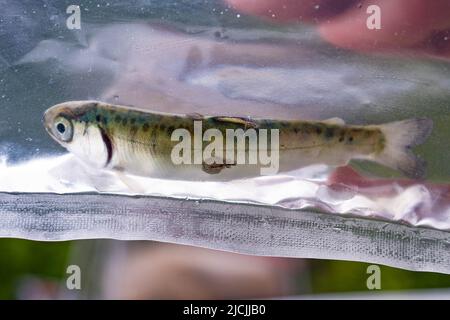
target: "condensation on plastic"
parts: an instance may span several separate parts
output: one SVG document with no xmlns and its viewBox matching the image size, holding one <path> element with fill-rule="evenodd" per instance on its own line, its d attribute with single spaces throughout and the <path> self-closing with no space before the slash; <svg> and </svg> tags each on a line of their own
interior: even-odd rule
<svg viewBox="0 0 450 320">
<path fill-rule="evenodd" d="M 168 1 L 142 1 L 140 7 L 121 3 L 101 4 L 99 9 L 82 0 L 82 30 L 65 29 L 65 2 L 50 2 L 30 10 L 20 1 L 8 1 L 0 30 L 0 159 L 0 200 L 0 236 L 50 240 L 93 238 L 145 239 L 183 243 L 253 254 L 340 259 L 375 262 L 409 269 L 449 273 L 450 191 L 450 139 L 449 135 L 450 63 L 402 56 L 369 56 L 337 49 L 320 41 L 315 33 L 303 26 L 281 28 L 224 10 L 219 1 Z M 380 123 L 421 116 L 433 118 L 434 130 L 427 143 L 416 150 L 428 163 L 427 179 L 421 182 L 362 179 L 357 186 L 330 181 L 330 169 L 319 166 L 277 176 L 222 183 L 200 183 L 128 177 L 124 180 L 110 172 L 92 171 L 69 155 L 61 155 L 61 150 L 44 131 L 40 120 L 44 109 L 60 101 L 94 99 L 118 104 L 131 105 L 159 111 L 264 117 L 322 119 L 339 117 L 352 124 Z M 392 173 L 373 165 L 354 163 L 360 172 L 389 177 Z M 19 17 L 28 23 L 17 24 L 14 17 Z M 299 209 L 322 211 L 313 214 Z"/>
</svg>

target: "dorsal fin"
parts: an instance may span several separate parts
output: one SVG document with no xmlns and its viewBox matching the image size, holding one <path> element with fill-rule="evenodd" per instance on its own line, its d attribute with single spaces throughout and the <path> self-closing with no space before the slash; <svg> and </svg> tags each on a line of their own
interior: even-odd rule
<svg viewBox="0 0 450 320">
<path fill-rule="evenodd" d="M 190 114 L 186 114 L 186 116 L 195 120 L 203 120 L 204 118 L 204 116 L 202 114 L 198 113 L 188 113 Z"/>
<path fill-rule="evenodd" d="M 236 117 L 228 116 L 219 116 L 215 117 L 211 117 L 210 119 L 212 119 L 216 121 L 232 123 L 233 124 L 240 124 L 244 126 L 246 127 L 244 128 L 255 128 L 257 127 L 257 123 L 253 121 L 249 118 Z"/>
<path fill-rule="evenodd" d="M 320 121 L 328 124 L 339 125 L 345 125 L 345 121 L 343 119 L 336 117 L 332 117 L 334 118 L 330 118 L 325 120 Z"/>
</svg>

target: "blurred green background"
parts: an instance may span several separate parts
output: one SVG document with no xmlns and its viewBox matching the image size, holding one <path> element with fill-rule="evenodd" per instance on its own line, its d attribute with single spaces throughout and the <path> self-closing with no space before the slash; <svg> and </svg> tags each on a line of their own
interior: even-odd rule
<svg viewBox="0 0 450 320">
<path fill-rule="evenodd" d="M 71 250 L 76 242 L 43 242 L 15 239 L 0 239 L 0 299 L 13 299 L 20 298 L 18 292 L 24 279 L 39 279 L 57 284 L 59 282 L 63 284 L 66 278 L 66 268 L 70 263 Z M 366 282 L 368 276 L 366 272 L 368 264 L 362 263 L 327 260 L 310 260 L 308 276 L 311 287 L 311 292 L 299 292 L 299 294 L 309 294 L 358 291 L 367 293 Z M 431 273 L 412 272 L 388 267 L 380 266 L 382 291 L 389 290 L 403 290 L 433 288 L 450 288 L 450 275 Z M 298 282 L 299 288 L 303 286 L 299 283 L 305 280 L 300 273 L 297 278 L 292 280 Z"/>
<path fill-rule="evenodd" d="M 17 290 L 22 280 L 31 277 L 41 278 L 45 280 L 57 281 L 65 277 L 65 273 L 72 243 L 70 242 L 41 242 L 17 239 L 0 239 L 0 299 L 13 299 L 17 298 Z"/>
</svg>

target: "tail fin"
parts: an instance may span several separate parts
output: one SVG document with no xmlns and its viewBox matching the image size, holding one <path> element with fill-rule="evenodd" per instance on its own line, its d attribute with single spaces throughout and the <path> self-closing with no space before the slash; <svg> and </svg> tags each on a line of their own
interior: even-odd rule
<svg viewBox="0 0 450 320">
<path fill-rule="evenodd" d="M 410 178 L 419 179 L 424 178 L 426 167 L 426 162 L 422 159 L 413 154 L 411 148 L 424 142 L 430 134 L 433 127 L 433 123 L 431 119 L 423 118 L 416 118 L 384 124 L 378 126 L 384 135 L 386 140 L 384 149 L 374 160 L 379 163 L 400 171 Z"/>
</svg>

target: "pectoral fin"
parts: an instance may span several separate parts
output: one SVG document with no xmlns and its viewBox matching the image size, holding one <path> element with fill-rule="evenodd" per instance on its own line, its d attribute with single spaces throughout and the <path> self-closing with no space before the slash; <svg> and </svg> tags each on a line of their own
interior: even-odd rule
<svg viewBox="0 0 450 320">
<path fill-rule="evenodd" d="M 120 171 L 115 171 L 116 175 L 123 184 L 131 191 L 139 194 L 143 194 L 145 192 L 145 188 L 132 178 Z"/>
<path fill-rule="evenodd" d="M 223 160 L 215 159 L 210 159 L 207 161 L 202 163 L 202 170 L 207 173 L 210 174 L 216 174 L 220 173 L 223 169 L 228 168 L 232 168 L 230 167 L 237 165 L 234 163 L 230 164 L 226 163 L 225 164 Z"/>
</svg>

